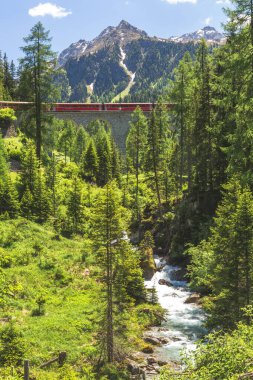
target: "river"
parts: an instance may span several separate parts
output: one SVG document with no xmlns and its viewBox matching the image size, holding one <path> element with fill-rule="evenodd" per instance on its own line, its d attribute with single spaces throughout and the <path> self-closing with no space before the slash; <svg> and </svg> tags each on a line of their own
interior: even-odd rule
<svg viewBox="0 0 253 380">
<path fill-rule="evenodd" d="M 161 360 L 180 363 L 181 355 L 182 351 L 187 350 L 185 351 L 193 350 L 195 347 L 196 341 L 200 339 L 206 332 L 203 326 L 205 316 L 201 307 L 195 304 L 189 304 L 185 303 L 191 294 L 187 282 L 175 280 L 177 271 L 182 268 L 169 265 L 156 255 L 155 260 L 157 268 L 163 268 L 159 271 L 157 271 L 151 280 L 145 282 L 146 288 L 151 288 L 155 287 L 159 302 L 163 308 L 167 311 L 166 319 L 163 323 L 162 326 L 153 330 L 153 335 L 159 338 L 163 338 L 167 343 L 156 349 L 156 355 Z M 158 281 L 162 279 L 168 281 L 173 286 L 160 285 Z"/>
</svg>

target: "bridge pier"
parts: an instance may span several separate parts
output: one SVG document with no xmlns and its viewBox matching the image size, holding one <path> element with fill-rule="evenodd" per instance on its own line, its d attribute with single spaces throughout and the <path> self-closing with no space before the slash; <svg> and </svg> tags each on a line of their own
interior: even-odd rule
<svg viewBox="0 0 253 380">
<path fill-rule="evenodd" d="M 97 111 L 89 112 L 82 111 L 78 112 L 54 112 L 48 113 L 55 117 L 62 120 L 71 120 L 75 121 L 79 125 L 87 126 L 91 121 L 98 120 L 106 121 L 111 125 L 112 129 L 112 134 L 115 140 L 121 151 L 125 152 L 126 148 L 126 140 L 128 132 L 130 127 L 129 123 L 131 119 L 132 112 L 119 112 L 101 111 L 95 112 Z M 148 116 L 150 112 L 145 112 L 146 116 Z"/>
</svg>

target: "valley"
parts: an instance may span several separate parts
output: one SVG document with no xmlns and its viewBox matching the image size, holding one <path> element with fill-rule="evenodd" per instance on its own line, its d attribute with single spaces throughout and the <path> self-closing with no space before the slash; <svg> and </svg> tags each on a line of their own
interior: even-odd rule
<svg viewBox="0 0 253 380">
<path fill-rule="evenodd" d="M 72 24 L 78 19 L 76 3 L 71 10 L 49 2 L 30 8 L 26 17 L 43 17 L 44 25 L 39 19 L 23 39 L 18 66 L 3 53 L 0 57 L 0 380 L 240 380 L 253 378 L 252 352 L 253 348 L 253 116 L 253 15 L 251 2 L 235 0 L 224 10 L 226 19 L 223 33 L 208 25 L 212 20 L 211 13 L 193 23 L 190 16 L 202 10 L 201 5 L 197 0 L 193 2 L 161 1 L 152 8 L 152 21 L 160 8 L 170 18 L 175 15 L 174 30 L 185 31 L 176 37 L 155 37 L 123 20 L 105 28 L 97 37 L 84 38 L 72 43 L 57 56 L 53 49 L 51 33 L 47 28 L 48 16 L 54 24 L 53 31 L 57 38 L 69 37 L 71 30 L 62 28 L 65 18 Z M 131 12 L 138 4 L 128 1 L 118 7 L 118 12 Z M 183 19 L 197 31 L 188 33 L 175 23 Z M 143 20 L 143 14 L 136 14 L 136 20 Z M 96 8 L 97 23 L 101 8 Z M 215 4 L 216 10 L 222 5 L 219 0 Z M 151 10 L 146 2 L 144 12 Z"/>
</svg>

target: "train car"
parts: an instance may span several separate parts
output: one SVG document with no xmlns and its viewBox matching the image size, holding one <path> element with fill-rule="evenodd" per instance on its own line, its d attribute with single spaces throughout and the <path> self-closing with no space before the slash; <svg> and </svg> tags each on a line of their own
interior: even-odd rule
<svg viewBox="0 0 253 380">
<path fill-rule="evenodd" d="M 53 105 L 52 110 L 54 112 L 85 112 L 85 111 L 89 112 L 96 111 L 100 111 L 102 105 L 98 103 L 57 103 Z"/>
<path fill-rule="evenodd" d="M 118 111 L 133 112 L 138 106 L 145 112 L 151 111 L 152 109 L 152 104 L 150 103 L 106 103 L 104 106 L 106 111 Z"/>
</svg>

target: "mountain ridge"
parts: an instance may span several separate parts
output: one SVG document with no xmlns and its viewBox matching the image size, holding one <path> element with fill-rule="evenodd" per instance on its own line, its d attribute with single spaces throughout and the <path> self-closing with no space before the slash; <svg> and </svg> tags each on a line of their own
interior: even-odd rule
<svg viewBox="0 0 253 380">
<path fill-rule="evenodd" d="M 70 101 L 113 101 L 124 99 L 128 101 L 154 101 L 161 93 L 173 71 L 186 52 L 192 55 L 196 52 L 197 44 L 204 37 L 210 45 L 221 43 L 224 36 L 212 27 L 206 27 L 195 32 L 186 34 L 180 37 L 160 38 L 155 36 L 151 37 L 144 31 L 132 25 L 123 19 L 117 26 L 109 26 L 90 42 L 82 39 L 72 44 L 59 55 L 59 65 L 66 70 L 72 92 Z"/>
</svg>

